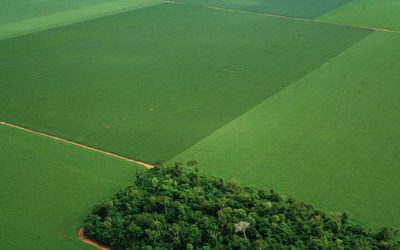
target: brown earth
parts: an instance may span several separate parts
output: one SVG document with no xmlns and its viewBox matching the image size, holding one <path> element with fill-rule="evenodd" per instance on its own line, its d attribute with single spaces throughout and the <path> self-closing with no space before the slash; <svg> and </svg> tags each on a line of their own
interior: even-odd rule
<svg viewBox="0 0 400 250">
<path fill-rule="evenodd" d="M 101 250 L 111 250 L 111 249 L 98 243 L 87 238 L 84 234 L 84 229 L 82 226 L 79 230 L 78 234 L 79 238 L 81 241 L 94 247 Z"/>
</svg>

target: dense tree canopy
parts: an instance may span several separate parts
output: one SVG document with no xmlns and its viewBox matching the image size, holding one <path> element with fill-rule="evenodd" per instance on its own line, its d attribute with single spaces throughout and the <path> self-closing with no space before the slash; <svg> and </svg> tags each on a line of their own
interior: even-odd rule
<svg viewBox="0 0 400 250">
<path fill-rule="evenodd" d="M 179 166 L 169 167 L 160 167 L 138 174 L 134 184 L 119 192 L 109 199 L 95 206 L 84 225 L 86 236 L 113 249 L 278 249 L 400 249 L 400 244 L 392 239 L 392 231 L 385 228 L 375 234 L 349 222 L 346 214 L 328 214 L 314 209 L 311 205 L 285 198 L 272 191 L 268 192 L 240 186 L 237 182 L 204 176 L 195 171 L 188 171 Z"/>
</svg>

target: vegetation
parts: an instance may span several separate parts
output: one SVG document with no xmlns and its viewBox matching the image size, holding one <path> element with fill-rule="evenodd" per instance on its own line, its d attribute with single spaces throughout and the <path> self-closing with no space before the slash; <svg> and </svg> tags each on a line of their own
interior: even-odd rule
<svg viewBox="0 0 400 250">
<path fill-rule="evenodd" d="M 371 31 L 342 26 L 303 22 L 242 13 L 232 13 L 179 4 L 166 3 L 118 14 L 0 41 L 0 62 L 4 62 L 0 70 L 0 115 L 1 119 L 64 138 L 149 163 L 170 159 L 226 125 L 245 112 L 333 58 L 371 33 Z M 126 0 L 126 5 L 135 5 L 138 0 L 132 1 Z M 100 11 L 96 6 L 92 10 L 94 15 Z M 120 8 L 120 3 L 111 9 Z M 65 75 L 65 67 L 69 73 Z"/>
<path fill-rule="evenodd" d="M 256 190 L 248 187 L 242 187 L 235 181 L 199 175 L 198 170 L 186 171 L 178 164 L 173 167 L 158 167 L 143 173 L 138 173 L 134 184 L 119 192 L 110 199 L 96 205 L 84 224 L 86 236 L 113 249 L 288 249 L 398 249 L 400 244 L 392 239 L 392 231 L 386 228 L 377 233 L 367 231 L 359 226 L 350 224 L 346 214 L 328 214 L 314 209 L 311 205 L 282 197 L 273 191 Z"/>
<path fill-rule="evenodd" d="M 365 26 L 379 28 L 383 28 L 400 31 L 400 24 L 399 20 L 400 10 L 400 1 L 396 0 L 382 0 L 378 1 L 370 0 L 353 0 L 338 8 L 326 13 L 317 19 L 324 20 L 334 22 L 339 22 L 343 24 Z"/>
<path fill-rule="evenodd" d="M 294 0 L 287 0 L 283 1 L 277 0 L 253 0 L 249 1 L 237 0 L 176 0 L 181 3 L 219 7 L 259 13 L 264 13 L 302 18 L 313 19 L 331 11 L 340 8 L 343 4 L 348 3 L 348 0 L 300 0 L 302 1 Z M 392 1 L 394 0 L 387 0 Z"/>
<path fill-rule="evenodd" d="M 333 211 L 346 211 L 352 214 L 353 219 L 376 228 L 386 226 L 400 228 L 400 183 L 400 140 L 393 135 L 400 135 L 399 123 L 400 119 L 400 87 L 398 83 L 400 68 L 400 35 L 393 37 L 391 33 L 375 32 L 348 50 L 274 96 L 248 111 L 175 157 L 170 161 L 175 162 L 185 162 L 193 158 L 200 162 L 197 166 L 214 176 L 238 179 L 242 184 L 261 188 L 272 187 L 305 201 L 311 202 Z M 385 87 L 381 87 L 381 82 L 385 82 Z M 375 60 L 369 60 L 372 54 Z"/>
<path fill-rule="evenodd" d="M 159 0 L 0 0 L 0 121 L 5 121 L 151 164 L 157 159 L 181 162 L 194 172 L 195 166 L 214 176 L 236 178 L 244 185 L 263 188 L 269 186 L 303 200 L 326 207 L 330 211 L 347 211 L 356 220 L 374 227 L 389 226 L 400 228 L 400 170 L 398 166 L 400 161 L 400 84 L 400 35 L 395 32 L 375 31 L 351 26 L 356 25 L 400 30 L 400 0 L 177 0 L 180 4 Z M 137 165 L 22 131 L 0 124 L 0 188 L 2 192 L 0 208 L 0 249 L 14 250 L 27 249 L 92 249 L 78 239 L 77 231 L 94 203 L 127 186 Z M 255 222 L 245 219 L 229 224 L 229 232 L 234 236 L 252 241 Z M 268 13 L 345 24 L 339 25 L 259 14 Z M 225 11 L 219 7 L 245 11 Z M 261 240 L 272 240 L 260 233 Z M 380 238 L 385 237 L 389 231 L 382 231 Z M 205 8 L 197 5 L 213 6 L 218 8 Z M 216 217 L 199 210 L 212 219 Z M 208 235 L 200 231 L 202 239 Z"/>
<path fill-rule="evenodd" d="M 77 231 L 90 210 L 96 202 L 110 196 L 130 183 L 135 176 L 133 172 L 144 167 L 98 153 L 53 140 L 24 131 L 6 126 L 0 124 L 0 189 L 2 193 L 0 207 L 0 250 L 20 250 L 24 249 L 35 250 L 51 249 L 90 250 L 85 243 L 79 241 Z"/>
</svg>

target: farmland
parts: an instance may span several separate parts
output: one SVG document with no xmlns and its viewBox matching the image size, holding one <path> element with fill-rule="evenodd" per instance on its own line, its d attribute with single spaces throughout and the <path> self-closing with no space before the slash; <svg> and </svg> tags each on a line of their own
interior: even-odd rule
<svg viewBox="0 0 400 250">
<path fill-rule="evenodd" d="M 374 227 L 388 226 L 399 228 L 400 184 L 399 153 L 400 91 L 400 21 L 397 1 L 321 0 L 233 0 L 179 0 L 172 2 L 153 0 L 128 1 L 124 0 L 70 1 L 58 2 L 48 0 L 34 1 L 11 1 L 7 0 L 0 12 L 0 120 L 126 157 L 152 164 L 157 161 L 178 162 L 196 160 L 201 171 L 214 176 L 237 179 L 244 184 L 260 188 L 273 188 L 284 194 L 309 202 L 326 211 L 346 211 L 359 223 Z M 0 249 L 42 249 L 49 245 L 53 249 L 90 249 L 76 239 L 76 232 L 92 205 L 108 196 L 131 181 L 135 171 L 142 168 L 135 164 L 0 124 L 0 160 L 2 200 L 0 207 Z"/>
<path fill-rule="evenodd" d="M 135 171 L 141 168 L 133 164 L 79 148 L 26 132 L 0 125 L 0 155 L 2 172 L 0 184 L 2 202 L 0 208 L 2 222 L 0 228 L 0 249 L 91 249 L 76 239 L 77 231 L 86 215 L 94 204 L 110 195 L 133 180 Z"/>
<path fill-rule="evenodd" d="M 178 3 L 183 3 L 198 6 L 219 7 L 236 10 L 248 11 L 254 13 L 266 13 L 276 15 L 293 17 L 302 18 L 313 19 L 338 8 L 346 3 L 351 2 L 348 0 L 304 0 L 300 1 L 294 0 L 284 0 L 280 1 L 272 0 L 177 0 Z"/>
<path fill-rule="evenodd" d="M 395 0 L 383 0 L 379 1 L 369 0 L 354 0 L 347 4 L 340 7 L 325 14 L 318 18 L 318 19 L 338 22 L 339 23 L 363 26 L 380 28 L 392 30 L 400 31 L 400 24 L 399 20 L 400 10 L 400 2 Z"/>
<path fill-rule="evenodd" d="M 398 48 L 400 37 L 394 37 L 385 33 L 375 33 L 303 78 L 244 114 L 181 154 L 174 160 L 184 162 L 188 159 L 197 159 L 206 170 L 218 176 L 233 177 L 246 183 L 260 186 L 271 185 L 281 191 L 334 210 L 352 211 L 358 220 L 378 226 L 382 224 L 394 226 L 400 225 L 400 221 L 397 217 L 400 195 L 398 162 L 400 153 L 398 140 L 399 132 L 397 124 L 400 118 L 398 98 L 399 88 L 398 84 L 400 68 L 395 62 L 400 56 Z M 369 63 L 365 63 L 373 53 L 375 59 Z M 234 136 L 242 133 L 242 137 Z M 218 166 L 231 166 L 227 168 Z"/>
<path fill-rule="evenodd" d="M 9 62 L 2 67 L 0 81 L 4 83 L 0 115 L 5 120 L 103 149 L 151 163 L 158 160 L 168 160 L 252 107 L 308 73 L 369 34 L 371 32 L 347 27 L 314 23 L 305 25 L 300 21 L 290 21 L 277 18 L 225 12 L 181 5 L 163 4 L 152 7 L 8 40 L 0 41 L 0 46 L 5 50 L 0 56 L 0 60 Z"/>
<path fill-rule="evenodd" d="M 7 39 L 28 34 L 84 21 L 95 19 L 101 17 L 120 13 L 160 3 L 160 0 L 138 0 L 134 1 L 124 0 L 116 0 L 112 1 L 108 0 L 82 1 L 55 1 L 51 0 L 29 1 L 12 1 L 6 0 L 2 2 L 2 7 L 0 10 L 0 40 Z"/>
</svg>

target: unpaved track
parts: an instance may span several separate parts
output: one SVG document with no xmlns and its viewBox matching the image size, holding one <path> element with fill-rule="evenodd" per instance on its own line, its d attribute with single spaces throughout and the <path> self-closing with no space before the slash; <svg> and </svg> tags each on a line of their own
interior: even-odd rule
<svg viewBox="0 0 400 250">
<path fill-rule="evenodd" d="M 154 168 L 154 166 L 150 164 L 143 162 L 131 159 L 112 153 L 81 144 L 71 141 L 55 136 L 48 134 L 36 131 L 26 128 L 13 124 L 2 121 L 0 121 L 0 125 L 3 125 L 15 128 L 31 133 L 49 138 L 78 147 L 93 151 L 99 153 L 103 154 L 116 158 L 137 164 L 143 166 L 148 169 Z"/>
<path fill-rule="evenodd" d="M 101 250 L 111 250 L 111 249 L 100 244 L 87 238 L 84 234 L 84 229 L 82 226 L 79 230 L 78 234 L 79 238 L 81 241 L 94 247 Z"/>
<path fill-rule="evenodd" d="M 0 121 L 0 125 L 8 126 L 11 127 L 31 133 L 42 136 L 65 143 L 89 150 L 116 158 L 130 162 L 140 165 L 141 165 L 148 169 L 154 168 L 154 166 L 143 162 L 131 159 L 112 153 L 97 149 L 84 145 L 77 143 L 64 139 L 51 135 L 36 131 L 26 128 L 13 124 L 2 121 Z M 101 250 L 112 250 L 109 248 L 101 245 L 89 239 L 84 235 L 84 231 L 83 226 L 81 229 L 80 227 L 78 234 L 79 238 L 81 241 L 94 247 Z"/>
</svg>

